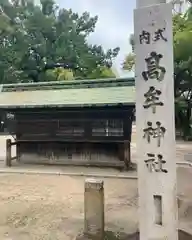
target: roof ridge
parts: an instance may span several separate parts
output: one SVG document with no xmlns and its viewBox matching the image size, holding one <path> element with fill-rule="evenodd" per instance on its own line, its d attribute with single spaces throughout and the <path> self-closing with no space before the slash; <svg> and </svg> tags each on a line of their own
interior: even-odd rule
<svg viewBox="0 0 192 240">
<path fill-rule="evenodd" d="M 22 91 L 26 91 L 47 90 L 68 89 L 92 88 L 102 88 L 107 87 L 128 86 L 134 86 L 135 82 L 134 78 L 111 78 L 107 79 L 97 79 L 68 81 L 59 81 L 49 82 L 29 83 L 8 84 L 1 85 L 2 87 L 1 92 L 7 92 Z"/>
</svg>

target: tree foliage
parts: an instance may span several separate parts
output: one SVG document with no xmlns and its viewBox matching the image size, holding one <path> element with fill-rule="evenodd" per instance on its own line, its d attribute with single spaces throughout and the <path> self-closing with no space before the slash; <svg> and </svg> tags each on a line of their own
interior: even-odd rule
<svg viewBox="0 0 192 240">
<path fill-rule="evenodd" d="M 131 52 L 126 56 L 124 61 L 122 65 L 123 69 L 125 70 L 132 71 L 135 64 L 135 59 L 134 46 L 135 48 L 134 34 L 131 34 L 129 38 L 129 44 L 130 44 L 132 48 L 132 52 Z"/>
<path fill-rule="evenodd" d="M 107 72 L 107 78 L 111 68 L 113 59 L 117 56 L 120 48 L 110 49 L 106 51 L 99 45 L 94 45 L 88 44 L 87 38 L 95 29 L 98 17 L 91 17 L 89 13 L 85 11 L 80 17 L 77 13 L 73 13 L 72 10 L 60 9 L 56 6 L 54 0 L 41 0 L 40 5 L 36 5 L 33 0 L 1 0 L 0 5 L 0 83 L 30 82 L 33 81 L 45 81 L 48 79 L 56 80 L 74 78 L 105 77 L 104 72 Z M 56 70 L 52 67 L 48 70 L 46 66 L 52 66 L 57 63 L 69 63 L 73 67 L 69 70 L 60 68 Z M 115 75 L 111 70 L 111 76 Z M 103 69 L 103 72 L 99 70 Z"/>
<path fill-rule="evenodd" d="M 175 91 L 176 113 L 176 120 L 177 127 L 181 128 L 186 139 L 191 133 L 191 119 L 192 97 L 192 50 L 191 46 L 192 38 L 192 8 L 189 8 L 184 16 L 179 15 L 175 16 L 174 21 L 174 69 Z"/>
<path fill-rule="evenodd" d="M 125 58 L 124 62 L 123 63 L 123 69 L 125 70 L 132 71 L 135 64 L 135 54 L 133 53 L 129 53 Z"/>
</svg>

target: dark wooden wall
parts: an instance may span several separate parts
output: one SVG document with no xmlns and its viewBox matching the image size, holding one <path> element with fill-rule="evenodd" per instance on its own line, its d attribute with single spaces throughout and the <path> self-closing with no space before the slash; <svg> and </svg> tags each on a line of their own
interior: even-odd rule
<svg viewBox="0 0 192 240">
<path fill-rule="evenodd" d="M 48 109 L 31 110 L 27 109 L 22 111 L 16 110 L 18 111 L 8 113 L 8 115 L 14 115 L 14 118 L 7 121 L 8 128 L 11 132 L 16 134 L 20 140 L 50 140 L 57 141 L 55 140 L 66 141 L 121 141 L 130 140 L 131 135 L 132 117 L 132 108 L 122 108 L 98 108 L 62 109 L 63 110 L 52 109 L 48 110 Z"/>
<path fill-rule="evenodd" d="M 26 109 L 20 110 L 16 109 L 5 113 L 10 116 L 7 122 L 7 127 L 9 131 L 16 135 L 16 139 L 21 143 L 18 146 L 18 154 L 28 153 L 32 154 L 34 153 L 39 156 L 45 156 L 50 159 L 60 159 L 61 157 L 69 159 L 80 156 L 89 160 L 99 158 L 99 154 L 103 156 L 107 154 L 109 158 L 116 157 L 123 161 L 125 159 L 124 150 L 127 143 L 130 147 L 133 113 L 133 107 L 120 107 L 111 107 L 60 109 Z"/>
</svg>

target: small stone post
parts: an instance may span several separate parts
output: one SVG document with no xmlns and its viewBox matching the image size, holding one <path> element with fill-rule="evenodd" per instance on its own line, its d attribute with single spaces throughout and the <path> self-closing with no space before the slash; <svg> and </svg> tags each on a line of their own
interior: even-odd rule
<svg viewBox="0 0 192 240">
<path fill-rule="evenodd" d="M 99 240 L 103 240 L 104 238 L 104 184 L 102 180 L 92 179 L 88 179 L 85 181 L 84 210 L 84 235 L 93 239 Z"/>
<path fill-rule="evenodd" d="M 6 142 L 6 155 L 5 164 L 7 167 L 11 167 L 11 139 L 7 139 Z"/>
</svg>

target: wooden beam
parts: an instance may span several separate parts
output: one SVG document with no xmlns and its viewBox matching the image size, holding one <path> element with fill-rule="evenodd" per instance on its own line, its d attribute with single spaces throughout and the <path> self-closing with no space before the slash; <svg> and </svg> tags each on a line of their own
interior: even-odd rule
<svg viewBox="0 0 192 240">
<path fill-rule="evenodd" d="M 5 164 L 7 167 L 11 167 L 11 139 L 7 139 L 6 142 L 6 155 Z"/>
<path fill-rule="evenodd" d="M 130 169 L 131 159 L 131 149 L 130 145 L 131 147 L 130 141 L 126 141 L 125 143 L 124 141 L 124 148 L 123 146 L 124 152 L 124 161 L 126 170 L 129 170 Z"/>
</svg>

